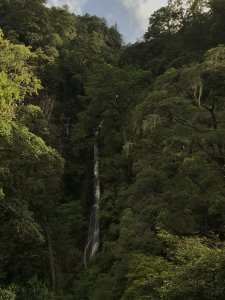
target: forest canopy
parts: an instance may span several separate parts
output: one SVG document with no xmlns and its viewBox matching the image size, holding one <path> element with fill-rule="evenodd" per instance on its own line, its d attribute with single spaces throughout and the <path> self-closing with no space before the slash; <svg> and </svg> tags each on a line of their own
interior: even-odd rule
<svg viewBox="0 0 225 300">
<path fill-rule="evenodd" d="M 0 0 L 0 229 L 0 300 L 105 300 L 190 299 L 217 300 L 225 299 L 224 281 L 225 277 L 225 98 L 225 0 L 169 0 L 167 5 L 149 16 L 149 26 L 142 39 L 134 44 L 125 45 L 116 25 L 110 27 L 105 20 L 88 14 L 80 16 L 70 12 L 67 7 L 47 7 L 45 0 Z"/>
</svg>

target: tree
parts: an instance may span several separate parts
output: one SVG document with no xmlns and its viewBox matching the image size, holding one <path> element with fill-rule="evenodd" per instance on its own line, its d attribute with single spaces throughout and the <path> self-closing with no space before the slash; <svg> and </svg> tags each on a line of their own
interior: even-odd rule
<svg viewBox="0 0 225 300">
<path fill-rule="evenodd" d="M 0 91 L 1 95 L 0 110 L 0 114 L 1 118 L 6 119 L 12 119 L 15 115 L 16 108 L 21 104 L 25 98 L 30 96 L 38 91 L 41 87 L 40 81 L 34 74 L 34 67 L 29 63 L 35 56 L 35 54 L 31 52 L 29 48 L 21 45 L 15 45 L 4 39 L 1 31 L 0 33 L 0 44 L 1 48 L 0 53 Z"/>
<path fill-rule="evenodd" d="M 175 237 L 170 237 L 171 241 L 173 240 L 174 246 L 170 245 L 172 255 L 169 260 L 159 257 L 139 255 L 135 255 L 128 274 L 129 284 L 122 299 L 130 299 L 134 300 L 141 299 L 196 299 L 222 299 L 224 296 L 224 290 L 223 283 L 224 273 L 223 269 L 224 263 L 224 246 L 216 244 L 211 240 L 196 238 L 188 238 L 178 239 Z"/>
</svg>

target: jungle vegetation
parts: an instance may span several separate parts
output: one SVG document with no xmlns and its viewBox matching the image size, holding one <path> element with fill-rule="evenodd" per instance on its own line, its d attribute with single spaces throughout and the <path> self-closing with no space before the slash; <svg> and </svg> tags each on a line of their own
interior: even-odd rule
<svg viewBox="0 0 225 300">
<path fill-rule="evenodd" d="M 44 0 L 0 0 L 0 282 L 0 300 L 136 300 L 225 299 L 225 52 L 225 0 L 169 0 L 167 5 L 149 16 L 149 28 L 140 41 L 133 44 L 125 44 L 116 26 L 109 27 L 104 19 L 89 15 L 79 16 L 70 12 L 66 6 L 62 8 L 48 8 Z M 83 255 L 87 239 L 90 214 L 94 199 L 93 150 L 96 141 L 94 131 L 102 123 L 98 138 L 99 152 L 99 170 L 101 186 L 100 209 L 100 245 L 97 253 L 85 268 L 83 261 Z"/>
</svg>

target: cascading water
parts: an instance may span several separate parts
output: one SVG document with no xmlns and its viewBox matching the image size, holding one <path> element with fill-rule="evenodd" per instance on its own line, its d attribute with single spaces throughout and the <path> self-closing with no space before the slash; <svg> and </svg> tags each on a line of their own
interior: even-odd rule
<svg viewBox="0 0 225 300">
<path fill-rule="evenodd" d="M 94 133 L 96 141 L 95 140 L 94 151 L 94 199 L 95 201 L 91 211 L 91 214 L 89 226 L 88 237 L 87 242 L 84 253 L 84 265 L 87 266 L 89 262 L 93 259 L 99 247 L 99 212 L 100 208 L 99 204 L 100 200 L 100 185 L 99 164 L 99 153 L 98 138 L 103 122 L 104 121 L 102 121 Z"/>
</svg>

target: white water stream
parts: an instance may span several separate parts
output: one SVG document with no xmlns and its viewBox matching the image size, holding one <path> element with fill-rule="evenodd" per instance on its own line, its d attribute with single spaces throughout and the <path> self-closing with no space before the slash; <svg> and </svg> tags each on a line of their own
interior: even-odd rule
<svg viewBox="0 0 225 300">
<path fill-rule="evenodd" d="M 99 163 L 99 153 L 98 138 L 103 122 L 101 122 L 97 129 L 94 131 L 96 142 L 95 140 L 94 151 L 94 201 L 95 201 L 93 206 L 92 206 L 90 219 L 89 226 L 87 243 L 85 248 L 84 255 L 84 263 L 85 267 L 87 266 L 89 262 L 93 259 L 97 252 L 99 247 L 99 214 L 100 208 L 99 204 L 100 200 L 100 184 Z"/>
</svg>

